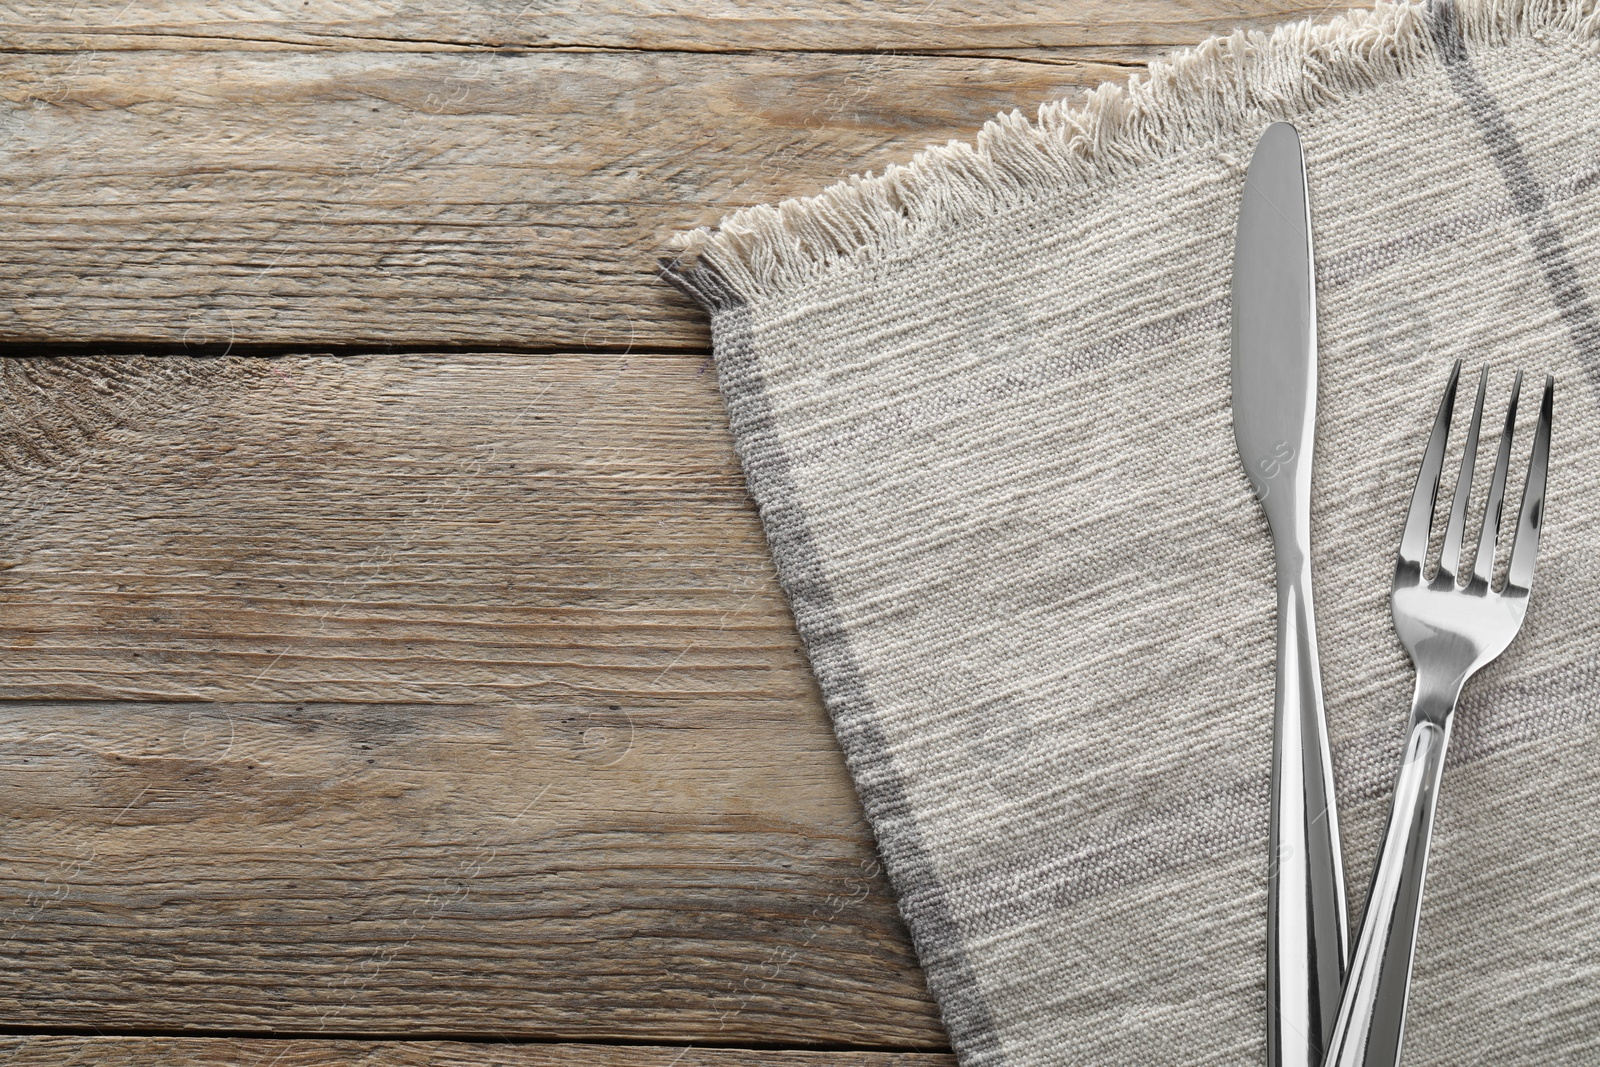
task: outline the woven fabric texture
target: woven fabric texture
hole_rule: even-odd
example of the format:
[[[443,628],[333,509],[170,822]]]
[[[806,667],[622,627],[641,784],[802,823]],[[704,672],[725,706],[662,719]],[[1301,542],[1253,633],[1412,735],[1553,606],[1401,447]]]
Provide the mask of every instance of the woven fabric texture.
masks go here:
[[[1467,686],[1444,779],[1407,1032],[1408,1065],[1600,1063],[1600,513],[1600,14],[1593,3],[1464,2],[1376,7],[1327,24],[1212,40],[1130,84],[992,123],[975,138],[803,200],[749,210],[685,239],[669,277],[709,307],[729,423],[778,569],[911,932],[963,1067],[1260,1063],[1264,1054],[1265,892],[1275,604],[1270,536],[1237,460],[1229,416],[1229,289],[1234,224],[1251,147],[1269,121],[1292,120],[1307,151],[1318,265],[1320,361],[1313,542],[1322,660],[1353,921],[1361,916],[1409,705],[1413,672],[1389,621],[1388,590],[1400,527],[1435,406],[1454,359],[1490,365],[1490,410],[1502,410],[1514,368],[1530,372],[1522,412],[1535,411],[1543,371],[1558,380],[1548,522],[1529,616],[1511,649]]]

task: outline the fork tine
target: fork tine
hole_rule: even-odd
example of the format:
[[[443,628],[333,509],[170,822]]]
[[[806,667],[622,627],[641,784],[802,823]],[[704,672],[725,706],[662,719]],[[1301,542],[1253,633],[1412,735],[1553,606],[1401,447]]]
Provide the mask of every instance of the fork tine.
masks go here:
[[[1460,557],[1467,509],[1470,497],[1483,407],[1485,397],[1488,367],[1481,367],[1476,400],[1467,434],[1440,559],[1440,574],[1452,577],[1460,572]]]
[[[1519,369],[1513,381],[1496,463],[1486,504],[1478,551],[1474,564],[1473,581],[1489,585],[1492,580],[1498,538],[1502,519],[1503,503],[1514,427],[1523,377]]]
[[[1516,587],[1523,590],[1530,589],[1542,526],[1553,408],[1553,377],[1547,374],[1533,443],[1515,540],[1511,549],[1511,559],[1508,571],[1507,588]]]
[[[1440,479],[1462,361],[1456,360],[1436,417],[1419,472],[1401,542],[1397,568],[1411,566],[1416,567],[1416,579],[1420,580],[1427,553],[1432,516]]]

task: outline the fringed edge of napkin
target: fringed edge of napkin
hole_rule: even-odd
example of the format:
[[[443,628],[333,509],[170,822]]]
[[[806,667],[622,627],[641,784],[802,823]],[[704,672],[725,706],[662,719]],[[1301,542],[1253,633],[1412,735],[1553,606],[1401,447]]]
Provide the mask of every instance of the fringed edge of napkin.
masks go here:
[[[812,196],[742,209],[725,218],[717,229],[701,228],[677,235],[669,245],[677,254],[666,271],[683,276],[702,264],[713,268],[723,283],[749,302],[793,290],[836,267],[892,255],[914,238],[973,226],[1046,193],[1086,193],[1126,172],[1198,143],[1218,139],[1242,127],[1294,116],[1438,63],[1425,4],[1382,4],[1318,25],[1306,22],[1212,39],[1148,68],[1125,84],[1106,84],[1082,97],[1043,104],[1032,123],[1016,110],[985,124],[972,144],[954,141],[919,152],[908,164],[891,164],[880,174],[855,175]],[[1590,0],[1456,0],[1456,20],[1469,50],[1553,30],[1593,44],[1600,40],[1600,4]]]

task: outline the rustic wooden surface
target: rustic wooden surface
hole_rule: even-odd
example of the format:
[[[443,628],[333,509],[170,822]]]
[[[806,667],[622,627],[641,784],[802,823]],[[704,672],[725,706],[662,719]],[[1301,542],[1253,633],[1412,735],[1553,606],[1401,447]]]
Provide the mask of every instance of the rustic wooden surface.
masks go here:
[[[1330,10],[1296,3],[1040,2],[598,3],[563,11],[515,0],[450,5],[282,0],[0,3],[0,337],[15,357],[0,363],[0,811],[0,1062],[16,1064],[592,1064],[596,1067],[951,1067],[939,1026],[808,672],[726,436],[701,315],[651,274],[667,235],[738,206],[798,194],[972,131],[989,116],[1129,75],[1162,50],[1240,25],[1261,26]]]
[[[437,1041],[414,1042],[232,1039],[160,1037],[111,1038],[75,1036],[0,1037],[0,1055],[7,1067],[256,1067],[757,1067],[954,1067],[954,1058],[947,1053],[706,1049],[692,1047],[604,1046],[569,1044],[526,1045]]]
[[[48,0],[0,3],[0,32],[21,48],[34,51],[94,47],[444,51],[458,49],[574,50],[618,49],[717,53],[886,50],[944,54],[994,49],[1023,52],[1076,47],[1187,46],[1213,34],[1325,14],[1337,7],[1294,0],[1144,0],[1063,2],[1059,0],[743,0],[712,5],[685,0],[604,0],[569,6],[531,0],[467,0],[432,10],[433,5],[360,0],[309,3],[304,0],[236,0],[218,9],[192,0],[75,0],[68,10]]]
[[[16,361],[6,364],[8,496],[4,697],[0,712],[9,859],[0,874],[9,927],[0,955],[0,1012],[9,1022],[171,1029],[482,1033],[651,1040],[786,1041],[938,1048],[942,1038],[808,674],[740,481],[704,357],[420,354],[402,356]],[[100,441],[72,436],[82,426],[114,428]]]
[[[8,5],[0,14],[13,53],[0,56],[0,210],[9,222],[0,232],[0,335],[33,342],[121,340],[170,344],[446,342],[501,345],[705,347],[701,316],[652,277],[654,261],[671,232],[716,220],[731,207],[811,192],[845,174],[905,159],[924,144],[968,136],[990,116],[1126,76],[1152,54],[1241,21],[1265,24],[1309,10],[1298,4],[929,3],[730,6],[721,17],[617,3],[579,14],[545,14],[523,0],[477,4],[477,14],[393,14],[394,4],[230,3],[227,19],[202,16],[202,3],[110,3]]]

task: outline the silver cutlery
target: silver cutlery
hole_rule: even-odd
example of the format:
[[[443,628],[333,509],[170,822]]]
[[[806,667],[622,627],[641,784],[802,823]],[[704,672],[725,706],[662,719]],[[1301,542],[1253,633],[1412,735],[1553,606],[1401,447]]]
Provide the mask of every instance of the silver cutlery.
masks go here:
[[[1314,1067],[1320,1063],[1337,1011],[1346,962],[1348,932],[1338,830],[1314,624],[1310,559],[1310,498],[1317,387],[1315,287],[1305,166],[1298,134],[1288,123],[1274,123],[1262,134],[1249,165],[1237,227],[1232,292],[1232,380],[1234,433],[1244,468],[1267,515],[1276,554],[1277,652],[1267,909],[1268,1067]]]
[[[1553,402],[1553,378],[1546,377],[1504,588],[1495,591],[1492,581],[1521,375],[1516,374],[1470,575],[1461,574],[1467,560],[1462,549],[1488,371],[1482,370],[1436,573],[1429,577],[1425,564],[1460,371],[1459,360],[1452,372],[1426,448],[1398,552],[1391,598],[1394,627],[1415,664],[1416,685],[1392,806],[1327,1060],[1328,1067],[1391,1067],[1399,1060],[1433,822],[1444,759],[1458,698],[1467,679],[1503,652],[1524,621],[1543,521]]]

